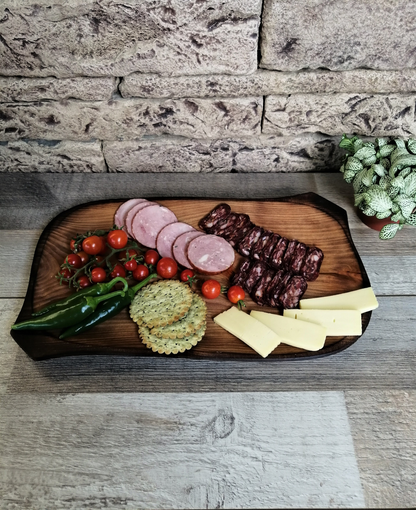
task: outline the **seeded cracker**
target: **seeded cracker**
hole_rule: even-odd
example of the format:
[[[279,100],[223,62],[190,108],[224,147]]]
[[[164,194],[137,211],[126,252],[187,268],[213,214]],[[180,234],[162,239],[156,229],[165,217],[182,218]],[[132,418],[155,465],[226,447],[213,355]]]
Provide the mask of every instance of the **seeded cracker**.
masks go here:
[[[194,293],[191,306],[185,316],[178,321],[166,326],[160,327],[154,327],[151,332],[154,335],[163,339],[178,339],[185,338],[192,334],[197,330],[198,330],[205,324],[206,318],[207,308],[204,300]]]
[[[202,327],[187,337],[182,339],[164,339],[153,335],[150,329],[143,325],[139,325],[139,333],[144,344],[154,352],[158,352],[160,354],[175,354],[182,353],[196,345],[200,341],[201,341],[205,333],[206,325],[205,322]]]
[[[175,280],[161,280],[145,287],[137,293],[130,307],[130,315],[133,321],[140,325],[143,324],[150,328],[165,326],[177,321],[185,315],[191,306],[193,294],[189,286]]]

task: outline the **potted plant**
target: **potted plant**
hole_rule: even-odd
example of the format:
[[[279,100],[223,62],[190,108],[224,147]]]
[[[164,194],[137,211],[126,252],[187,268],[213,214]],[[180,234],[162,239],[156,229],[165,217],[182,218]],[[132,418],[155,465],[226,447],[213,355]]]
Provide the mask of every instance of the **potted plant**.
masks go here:
[[[390,218],[391,222],[381,228],[379,237],[384,240],[393,238],[405,225],[416,226],[416,140],[411,138],[406,140],[391,138],[376,138],[374,143],[365,141],[355,136],[349,137],[344,134],[340,143],[340,147],[346,150],[347,154],[340,170],[343,174],[345,181],[353,185],[355,201],[355,205],[362,214],[368,217],[374,217],[380,220]]]

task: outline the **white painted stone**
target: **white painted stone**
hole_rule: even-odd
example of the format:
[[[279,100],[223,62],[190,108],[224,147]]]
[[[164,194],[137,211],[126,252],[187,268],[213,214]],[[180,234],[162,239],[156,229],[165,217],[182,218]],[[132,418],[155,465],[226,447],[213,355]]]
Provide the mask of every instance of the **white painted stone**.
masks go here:
[[[71,100],[67,101],[48,101],[32,103],[0,103],[0,140],[15,140],[19,138],[57,140],[71,140],[88,141],[92,139],[107,140],[129,140],[139,138],[145,135],[154,135],[169,134],[189,137],[212,138],[222,136],[248,136],[260,134],[260,129],[263,101],[260,97],[221,99],[216,100],[210,99],[157,100],[123,99],[112,100],[105,102],[96,101],[92,102]]]
[[[331,93],[335,92],[376,93],[408,93],[416,90],[416,69],[407,69],[396,71],[355,70],[334,72],[319,70],[314,71],[282,72],[269,71],[258,69],[255,73],[248,75],[240,75],[180,76],[167,77],[154,74],[133,73],[123,78],[119,86],[122,97],[163,98],[208,97],[235,97],[303,93]]]
[[[34,77],[51,76],[60,77],[83,76],[124,76],[134,71],[170,75],[224,73],[243,74],[253,72],[257,66],[257,46],[261,7],[261,0],[232,0],[225,2],[218,0],[209,0],[201,2],[197,0],[66,0],[27,0],[21,3],[14,0],[2,0],[0,11],[2,43],[0,47],[0,74]]]
[[[53,77],[41,78],[5,77],[0,77],[0,102],[23,101],[37,101],[47,99],[52,100],[71,99],[69,98],[84,100],[101,100],[110,99],[117,87],[115,78],[109,77],[98,78],[82,77],[66,78],[58,79]]]
[[[3,505],[10,508],[14,501],[25,501],[26,506],[71,508],[104,506],[130,508],[292,508],[364,507],[364,500],[342,392],[266,393],[76,394],[40,396],[27,394],[9,395],[3,400],[0,424],[1,458],[0,480],[3,488]]]
[[[97,141],[91,142],[53,141],[15,140],[17,141],[3,142],[0,143],[0,172],[104,172],[107,170],[101,148],[101,143]]]
[[[349,94],[341,93],[339,94],[298,94],[274,96],[268,96],[265,101],[265,110],[263,126],[263,133],[285,136],[294,135],[305,132],[317,132],[333,135],[341,135],[345,133],[353,133],[372,137],[379,136],[401,136],[406,137],[416,134],[416,122],[414,114],[416,94]]]
[[[104,142],[103,147],[104,156],[110,172],[231,172],[285,172],[330,171],[340,167],[343,152],[338,148],[339,138],[325,137],[318,134],[308,134],[303,136],[293,137],[280,137],[262,135],[248,138],[222,139],[209,140],[205,139],[189,139],[167,136],[146,138],[141,140]]]
[[[408,0],[380,0],[376,3],[369,1],[353,0],[265,0],[262,18],[261,45],[261,67],[274,70],[293,71],[308,68],[312,69],[325,68],[332,70],[344,70],[362,68],[392,70],[390,69],[416,68],[415,31],[416,3]]]

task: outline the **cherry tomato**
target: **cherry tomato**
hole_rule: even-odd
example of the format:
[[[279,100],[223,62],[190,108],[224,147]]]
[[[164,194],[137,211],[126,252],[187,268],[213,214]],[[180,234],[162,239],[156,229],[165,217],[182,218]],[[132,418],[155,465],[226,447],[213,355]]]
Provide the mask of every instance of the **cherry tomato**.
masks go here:
[[[204,297],[208,299],[214,299],[218,297],[220,295],[221,291],[221,285],[219,282],[215,280],[209,279],[204,282],[202,286],[201,291]]]
[[[144,260],[146,264],[151,265],[155,265],[158,261],[160,257],[157,251],[150,249],[151,250],[147,250],[144,256]]]
[[[157,274],[163,278],[168,279],[173,278],[177,274],[178,268],[176,261],[171,258],[167,257],[162,257],[157,263],[156,271],[157,269]]]
[[[149,275],[149,271],[148,267],[142,264],[141,264],[137,266],[137,267],[133,272],[133,278],[138,281],[142,281],[143,280]]]
[[[91,278],[92,282],[97,283],[105,281],[107,275],[104,269],[100,267],[95,267],[91,272]]]
[[[82,265],[85,265],[89,260],[89,256],[86,252],[82,251],[81,251],[77,253],[78,257],[81,259]]]
[[[126,260],[127,258],[131,258],[130,259],[139,255],[139,254],[136,249],[130,248],[132,249],[124,250],[123,251],[118,253],[118,259],[121,260]]]
[[[116,264],[111,273],[111,278],[122,277],[124,278],[126,275],[126,271],[122,265],[120,264]]]
[[[66,258],[66,262],[72,267],[76,269],[80,268],[83,266],[82,259],[80,258],[78,254],[77,254],[71,253],[73,254],[69,254]]]
[[[125,231],[120,229],[116,229],[109,232],[107,236],[107,241],[110,246],[115,249],[120,249],[124,248],[127,244],[128,240],[128,237]]]
[[[100,238],[102,242],[102,248],[99,253],[99,255],[106,255],[110,253],[110,248],[107,243],[107,237],[105,236],[100,236]]]
[[[124,268],[128,271],[135,271],[138,266],[138,264],[136,260],[134,259],[133,259],[126,261],[124,264]]]
[[[101,238],[95,235],[88,237],[84,239],[82,243],[82,247],[83,251],[87,253],[89,255],[97,255],[101,252],[103,248],[103,244]]]
[[[232,286],[228,289],[227,293],[227,297],[231,303],[238,304],[238,307],[244,306],[245,291],[239,286]]]
[[[75,239],[71,239],[70,242],[70,250],[73,252],[75,252]]]
[[[66,279],[67,279],[71,278],[74,274],[74,271],[71,270],[67,268],[62,268],[59,272],[62,277]],[[65,283],[69,283],[67,282],[62,282]]]
[[[183,282],[188,282],[188,277],[191,278],[192,278],[196,275],[195,274],[192,270],[188,269],[184,269],[180,274],[180,280]]]
[[[77,281],[80,288],[90,287],[91,283],[89,279],[86,275],[82,275],[84,276],[79,277]]]

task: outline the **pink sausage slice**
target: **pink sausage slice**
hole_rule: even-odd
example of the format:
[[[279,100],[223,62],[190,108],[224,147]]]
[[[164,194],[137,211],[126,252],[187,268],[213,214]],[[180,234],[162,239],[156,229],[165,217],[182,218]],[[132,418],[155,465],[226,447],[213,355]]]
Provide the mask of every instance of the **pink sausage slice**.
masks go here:
[[[131,199],[122,203],[118,208],[115,213],[114,224],[119,227],[124,227],[125,225],[126,217],[128,213],[134,206],[138,204],[147,202],[147,199]]]
[[[187,255],[189,261],[195,270],[202,274],[209,275],[213,275],[221,273],[229,268],[233,265],[235,258],[235,253],[233,248],[227,241],[220,237],[213,235],[198,236],[190,242],[188,246]]]
[[[152,202],[145,200],[147,201],[145,201],[133,206],[128,212],[125,218],[125,229],[130,237],[133,237],[132,228],[132,221],[137,212],[142,209],[151,205],[158,205],[154,202]]]
[[[156,244],[156,248],[159,253],[161,257],[168,257],[173,258],[173,252],[172,250],[175,239],[180,235],[187,232],[196,230],[192,226],[186,223],[182,222],[177,222],[166,225],[160,232],[157,237]]]
[[[178,236],[174,241],[172,249],[173,253],[173,257],[177,263],[187,268],[192,269],[193,268],[186,255],[188,247],[190,241],[202,235],[206,235],[205,233],[197,230],[191,230],[193,231],[186,232]]]
[[[158,205],[153,205],[144,208],[137,212],[132,221],[132,229],[133,238],[146,247],[155,249],[157,237],[162,228],[171,223],[177,222],[177,218],[171,210],[165,207]]]

